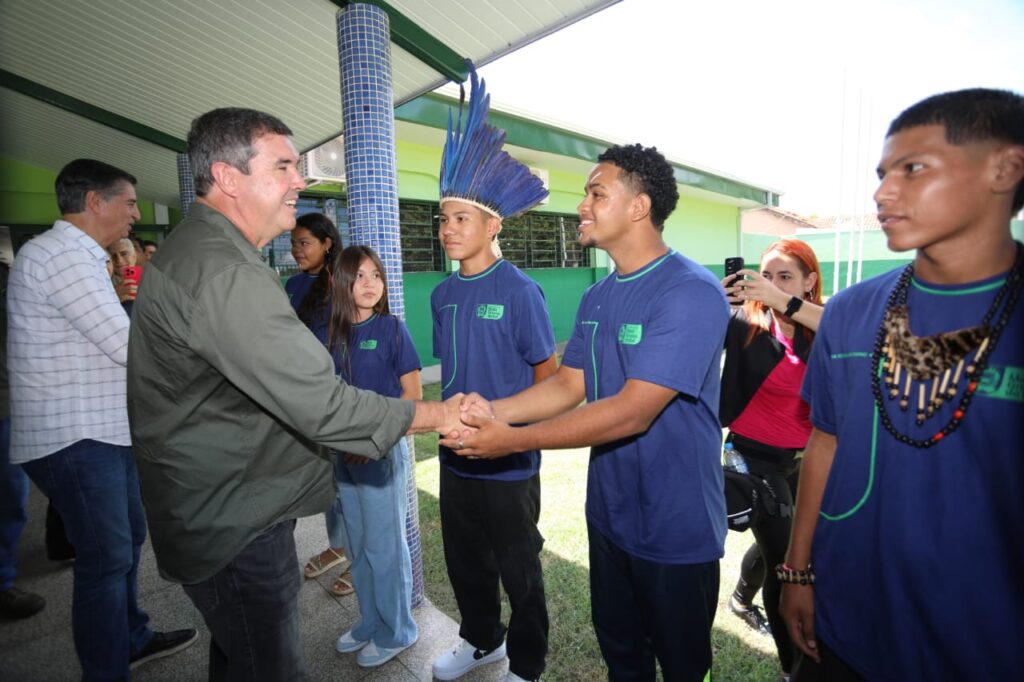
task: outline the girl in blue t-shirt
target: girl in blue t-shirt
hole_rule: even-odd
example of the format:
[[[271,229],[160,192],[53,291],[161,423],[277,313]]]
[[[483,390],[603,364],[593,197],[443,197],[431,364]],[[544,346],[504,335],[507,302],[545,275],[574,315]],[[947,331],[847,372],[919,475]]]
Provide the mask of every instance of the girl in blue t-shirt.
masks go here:
[[[360,616],[353,628],[339,637],[335,648],[342,653],[358,652],[357,663],[364,668],[381,665],[417,641],[418,633],[411,609],[412,571],[405,531],[407,505],[406,482],[409,463],[408,443],[403,439],[380,461],[345,453],[337,463],[336,470],[352,561],[351,572],[359,598]],[[342,252],[333,269],[327,343],[342,377],[353,386],[397,398],[419,400],[422,396],[419,359],[405,324],[390,314],[384,268],[372,248],[351,245]]]
[[[342,244],[334,223],[322,213],[309,213],[299,217],[291,235],[292,252],[300,271],[286,282],[285,289],[292,305],[300,319],[325,343],[327,325],[332,264]],[[325,519],[330,546],[320,553],[310,558],[304,568],[305,578],[314,578],[337,566],[341,566],[341,573],[329,589],[339,597],[353,593],[352,577],[347,568],[349,561],[345,554],[347,543],[340,499],[336,499],[332,507],[325,515]]]

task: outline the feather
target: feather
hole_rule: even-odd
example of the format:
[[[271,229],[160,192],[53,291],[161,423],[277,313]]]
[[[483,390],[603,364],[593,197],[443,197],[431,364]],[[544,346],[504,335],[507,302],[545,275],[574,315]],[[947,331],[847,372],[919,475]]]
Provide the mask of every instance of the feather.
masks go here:
[[[541,180],[530,173],[526,166],[513,158],[502,148],[505,142],[505,132],[487,123],[490,100],[484,80],[480,78],[471,62],[467,61],[471,87],[469,103],[463,126],[464,89],[460,98],[458,117],[455,124],[450,110],[440,172],[440,199],[462,199],[484,206],[502,218],[514,216],[531,208],[543,200],[548,194]]]

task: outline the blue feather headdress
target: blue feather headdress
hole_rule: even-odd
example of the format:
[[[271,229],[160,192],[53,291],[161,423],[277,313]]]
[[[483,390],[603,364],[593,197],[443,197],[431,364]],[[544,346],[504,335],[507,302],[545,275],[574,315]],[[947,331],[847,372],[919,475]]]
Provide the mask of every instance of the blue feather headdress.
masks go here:
[[[471,93],[468,114],[463,128],[464,89],[461,96],[457,123],[453,128],[452,111],[449,112],[446,140],[441,162],[440,177],[440,201],[455,200],[473,204],[500,218],[510,217],[528,210],[543,200],[548,194],[541,180],[530,173],[527,167],[502,150],[506,133],[486,122],[490,99],[483,80],[479,78],[471,62],[467,60],[471,81]]]

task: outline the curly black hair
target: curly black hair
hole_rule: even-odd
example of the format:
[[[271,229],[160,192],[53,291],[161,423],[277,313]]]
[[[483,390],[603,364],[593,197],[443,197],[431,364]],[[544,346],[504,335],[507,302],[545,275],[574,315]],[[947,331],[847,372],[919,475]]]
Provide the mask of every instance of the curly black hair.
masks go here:
[[[631,145],[617,145],[610,147],[598,157],[598,162],[607,162],[621,168],[621,180],[635,192],[647,194],[651,200],[651,221],[659,231],[663,230],[664,222],[676,207],[679,196],[672,166],[655,147],[644,147],[638,143]]]

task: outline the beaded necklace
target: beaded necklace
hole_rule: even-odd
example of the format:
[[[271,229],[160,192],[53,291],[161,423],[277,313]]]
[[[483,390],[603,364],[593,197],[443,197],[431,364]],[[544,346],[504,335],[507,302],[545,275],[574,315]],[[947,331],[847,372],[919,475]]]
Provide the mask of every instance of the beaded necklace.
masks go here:
[[[1024,285],[1023,250],[1018,242],[1015,262],[981,322],[978,326],[927,337],[916,337],[910,331],[907,297],[914,270],[913,262],[905,268],[888,298],[886,313],[878,331],[871,361],[873,394],[881,420],[887,431],[899,441],[920,448],[929,448],[959,427],[965,417],[981,376],[1004,328],[1010,319]],[[898,431],[889,416],[883,395],[887,394],[890,401],[900,395],[901,384],[904,390],[898,404],[903,412],[908,409],[916,384],[917,402],[916,423],[920,426],[946,402],[956,398],[961,375],[965,377],[965,390],[948,423],[926,440],[915,439]],[[998,311],[998,319],[992,324]]]

